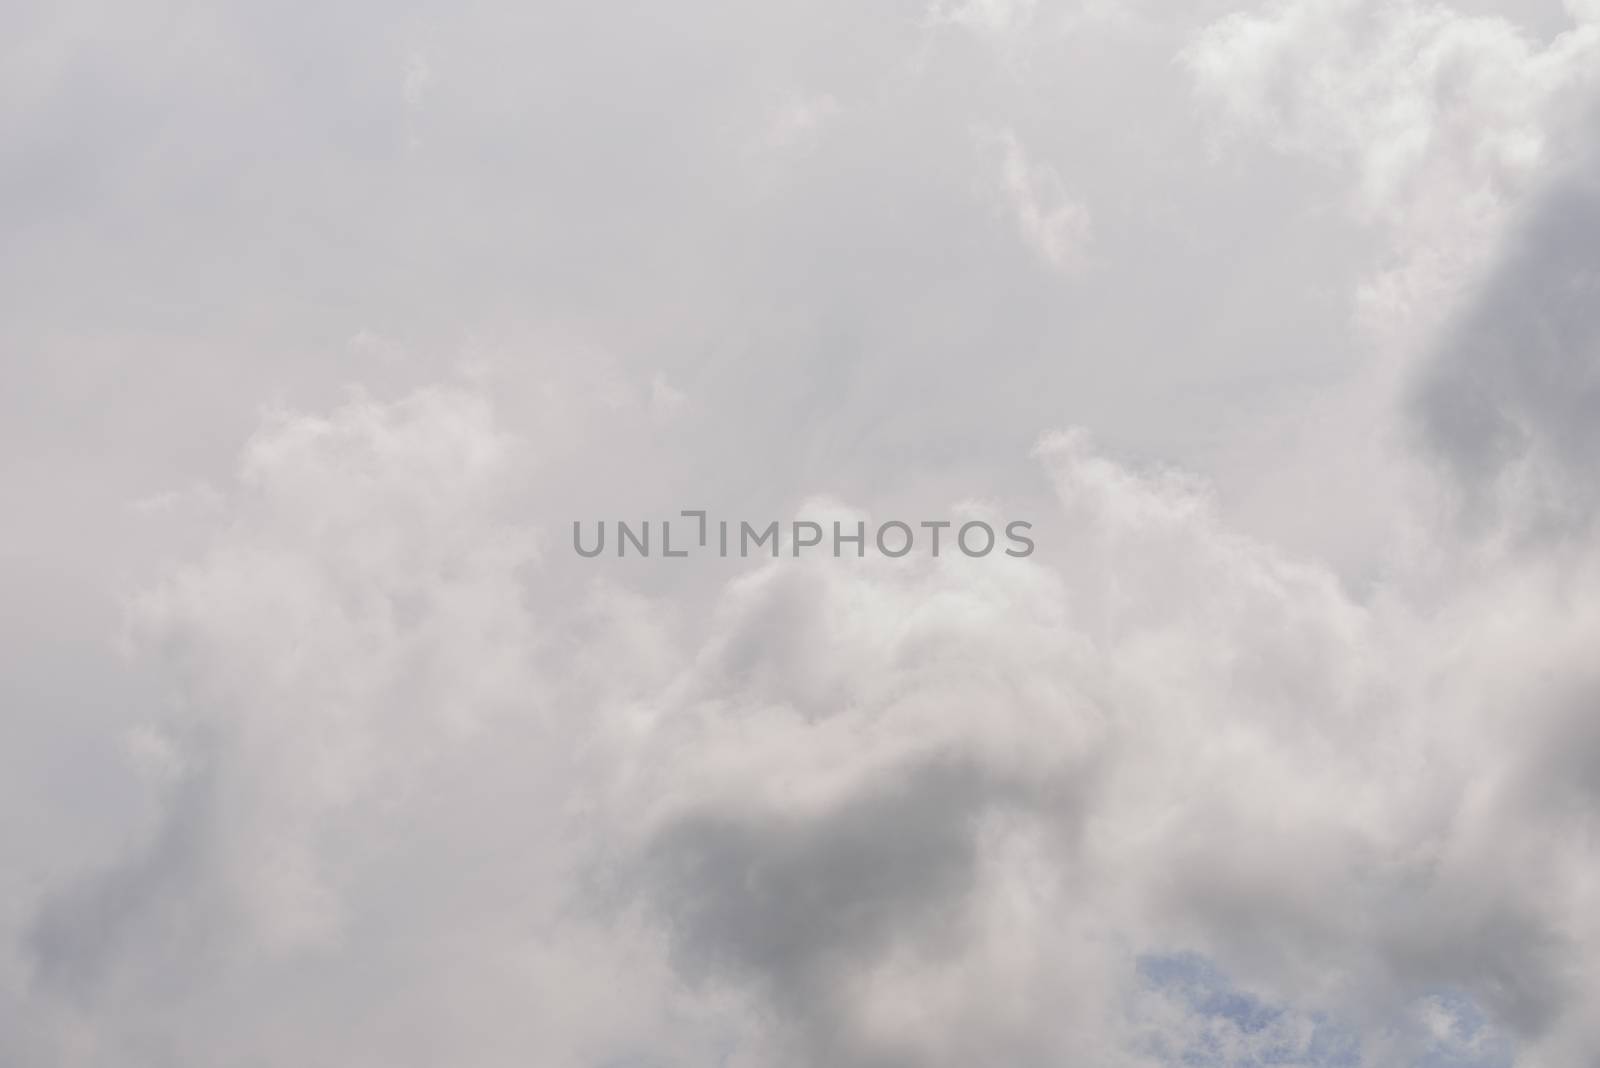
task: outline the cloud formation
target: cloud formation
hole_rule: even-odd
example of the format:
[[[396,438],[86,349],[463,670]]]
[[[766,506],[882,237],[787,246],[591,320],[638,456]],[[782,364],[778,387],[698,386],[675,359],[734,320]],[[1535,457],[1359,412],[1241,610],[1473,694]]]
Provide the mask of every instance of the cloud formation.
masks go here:
[[[945,1065],[1582,1067],[1599,1043],[1596,671],[1594,176],[1584,132],[1597,31],[1582,4],[1536,28],[1505,12],[1309,0],[1187,14],[1046,3],[641,11],[622,23],[577,5],[333,17],[306,8],[185,14],[154,63],[138,20],[73,7],[35,14],[8,58],[9,213],[42,295],[0,328],[30,353],[6,397],[7,489],[28,494],[0,557],[30,609],[7,633],[0,920],[0,1061],[25,1065],[723,1065],[941,1068]],[[682,509],[868,520],[926,514],[1034,520],[1035,556],[591,562],[567,551],[571,519],[634,518]]]
[[[477,388],[457,385],[385,403],[358,396],[328,416],[276,415],[248,445],[211,549],[138,602],[140,643],[168,665],[180,703],[152,726],[164,747],[165,817],[147,841],[110,868],[53,894],[29,931],[36,998],[73,1018],[80,1063],[148,1047],[152,1063],[226,1059],[256,1047],[244,989],[266,996],[311,966],[340,1010],[321,1022],[299,1010],[272,1043],[282,1056],[601,1063],[634,1049],[723,1049],[747,1063],[955,1064],[1002,1051],[1009,1062],[1047,1064],[1091,1050],[1100,1064],[1158,1064],[1186,1043],[1221,1043],[1218,1064],[1268,1057],[1310,1065],[1349,1045],[1322,1017],[1361,1037],[1363,1063],[1421,1056],[1453,1028],[1531,1049],[1582,1049],[1594,933],[1582,903],[1591,857],[1582,828],[1591,775],[1586,658],[1595,610],[1559,597],[1558,573],[1509,559],[1439,595],[1397,588],[1358,603],[1332,573],[1230,531],[1194,479],[1115,464],[1078,433],[1047,439],[1040,456],[1059,497],[1061,554],[1054,564],[966,559],[772,561],[723,582],[703,622],[684,631],[664,603],[596,590],[580,605],[543,602],[541,573],[571,564],[533,554],[539,529],[499,520],[496,503],[520,453]],[[537,1027],[440,1012],[448,984],[512,981],[531,992],[569,976],[622,981],[631,1005],[614,1029],[596,1030],[589,988],[534,1010]],[[428,1003],[426,1056],[358,1023],[397,998]],[[1214,973],[1151,963],[1177,952],[1203,954],[1252,991],[1234,996]],[[153,1022],[201,1012],[208,1025],[171,1033]],[[1272,1007],[1268,1027],[1225,998]],[[357,982],[372,952],[400,955]],[[1530,690],[1529,669],[1556,682]]]

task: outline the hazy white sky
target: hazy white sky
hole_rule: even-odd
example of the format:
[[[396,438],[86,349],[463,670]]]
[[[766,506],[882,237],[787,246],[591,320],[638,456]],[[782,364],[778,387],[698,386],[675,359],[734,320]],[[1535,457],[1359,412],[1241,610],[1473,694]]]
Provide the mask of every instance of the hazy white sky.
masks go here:
[[[1582,1067],[1600,1046],[1600,717],[1600,163],[1600,8],[1592,0],[1055,2],[165,4],[60,2],[5,5],[0,93],[0,1064],[99,1066],[1082,1066]],[[690,507],[734,517],[1029,518],[1039,551],[1029,559],[579,560],[567,542],[572,519],[656,518]]]

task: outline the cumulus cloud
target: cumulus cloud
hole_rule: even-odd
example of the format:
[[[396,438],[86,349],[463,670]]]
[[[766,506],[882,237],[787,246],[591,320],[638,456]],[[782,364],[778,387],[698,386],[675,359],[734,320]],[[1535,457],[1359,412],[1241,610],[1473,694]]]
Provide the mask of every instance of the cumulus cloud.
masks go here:
[[[22,1033],[72,1063],[195,1063],[259,1051],[348,1062],[605,1063],[634,1055],[772,1064],[953,1065],[997,1055],[1012,1063],[1162,1064],[1184,1055],[1222,1064],[1400,1063],[1446,1050],[1534,1049],[1521,1064],[1554,1064],[1592,1038],[1584,1013],[1599,936],[1582,905],[1592,866],[1580,800],[1592,795],[1585,656],[1600,619],[1560,596],[1562,575],[1593,575],[1591,559],[1553,571],[1512,557],[1441,592],[1425,581],[1357,601],[1335,574],[1227,529],[1203,483],[1173,470],[1139,471],[1105,457],[1081,431],[1047,438],[1039,455],[1057,495],[1060,552],[1048,560],[778,560],[725,577],[703,622],[686,627],[662,601],[628,594],[598,574],[578,600],[558,599],[541,523],[502,515],[505,487],[534,468],[478,387],[456,384],[382,403],[360,394],[326,416],[274,413],[244,450],[210,549],[134,602],[136,640],[169,673],[175,704],[133,736],[166,799],[162,823],[122,861],[54,891],[31,925],[34,1021]],[[335,1018],[285,991],[311,968]],[[248,1026],[258,996],[275,998],[275,1038]]]
[[[1226,17],[1203,30],[1181,55],[1202,94],[1241,127],[1262,132],[1283,150],[1351,169],[1351,209],[1393,232],[1392,261],[1367,279],[1360,294],[1362,311],[1378,330],[1405,333],[1408,345],[1426,335],[1460,288],[1484,265],[1483,248],[1492,247],[1510,211],[1549,165],[1569,159],[1574,149],[1573,112],[1593,94],[1600,27],[1575,12],[1570,26],[1543,43],[1506,15],[1469,13],[1431,3],[1371,4],[1334,0],[1296,0]]]
[[[156,910],[205,941],[206,909],[189,898],[216,897],[217,921],[238,926],[246,945],[271,954],[335,939],[343,918],[314,842],[336,812],[374,791],[382,792],[439,741],[473,729],[520,668],[531,635],[513,577],[533,547],[482,527],[506,445],[487,424],[482,399],[440,391],[388,406],[359,397],[328,419],[279,414],[245,449],[229,517],[234,526],[205,557],[140,598],[132,610],[137,639],[169,657],[180,716],[139,729],[182,767],[164,830],[149,849],[52,909],[35,932],[41,974],[47,982],[90,983],[116,969],[116,944],[153,923],[145,912]],[[242,753],[251,763],[244,775],[228,773]]]

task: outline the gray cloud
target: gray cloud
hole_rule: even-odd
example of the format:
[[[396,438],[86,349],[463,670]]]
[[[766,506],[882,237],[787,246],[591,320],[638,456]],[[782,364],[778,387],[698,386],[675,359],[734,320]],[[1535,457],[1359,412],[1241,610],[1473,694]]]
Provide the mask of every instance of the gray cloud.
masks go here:
[[[959,929],[966,899],[974,892],[978,821],[990,807],[1007,803],[1010,790],[973,769],[936,761],[919,767],[900,769],[828,811],[806,816],[712,811],[680,815],[652,842],[643,876],[675,937],[682,963],[691,975],[710,969],[723,971],[725,980],[759,983],[788,1023],[799,1029],[805,1063],[879,1065],[916,1063],[916,1057],[853,1034],[851,974],[900,945],[937,955],[940,941],[963,939]]]
[[[1498,261],[1449,330],[1417,384],[1413,403],[1423,439],[1460,487],[1471,520],[1514,528],[1521,534],[1586,533],[1597,505],[1595,457],[1600,450],[1600,267],[1595,252],[1600,235],[1600,190],[1587,169],[1558,180],[1530,209]]]

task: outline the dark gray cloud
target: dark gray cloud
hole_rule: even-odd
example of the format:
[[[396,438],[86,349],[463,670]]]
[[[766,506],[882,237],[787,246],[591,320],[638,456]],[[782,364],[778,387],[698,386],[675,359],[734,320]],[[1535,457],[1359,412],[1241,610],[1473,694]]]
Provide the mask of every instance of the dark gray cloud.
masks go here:
[[[651,844],[643,872],[650,899],[672,931],[678,957],[690,976],[709,973],[725,982],[752,983],[764,989],[779,1017],[797,1029],[805,1063],[883,1066],[917,1064],[915,1057],[854,1033],[854,977],[897,945],[919,955],[953,951],[969,936],[962,931],[968,897],[975,891],[979,819],[993,807],[1016,802],[1006,795],[1016,792],[975,768],[948,759],[896,770],[854,796],[815,814],[715,810],[676,817]]]
[[[1593,166],[1583,166],[1554,181],[1525,212],[1493,266],[1449,328],[1421,374],[1412,402],[1423,440],[1459,486],[1470,521],[1510,529],[1518,535],[1589,534],[1600,499],[1600,277],[1600,181]]]
[[[194,899],[204,889],[207,840],[203,826],[215,813],[206,792],[206,776],[197,776],[177,790],[156,837],[102,871],[85,876],[43,903],[25,940],[33,979],[46,992],[63,995],[75,1004],[92,1007],[99,1003],[109,986],[120,980],[156,988],[184,978],[183,973],[155,966],[162,958],[184,960],[205,941],[212,916]],[[131,977],[120,973],[129,963],[139,970]]]

